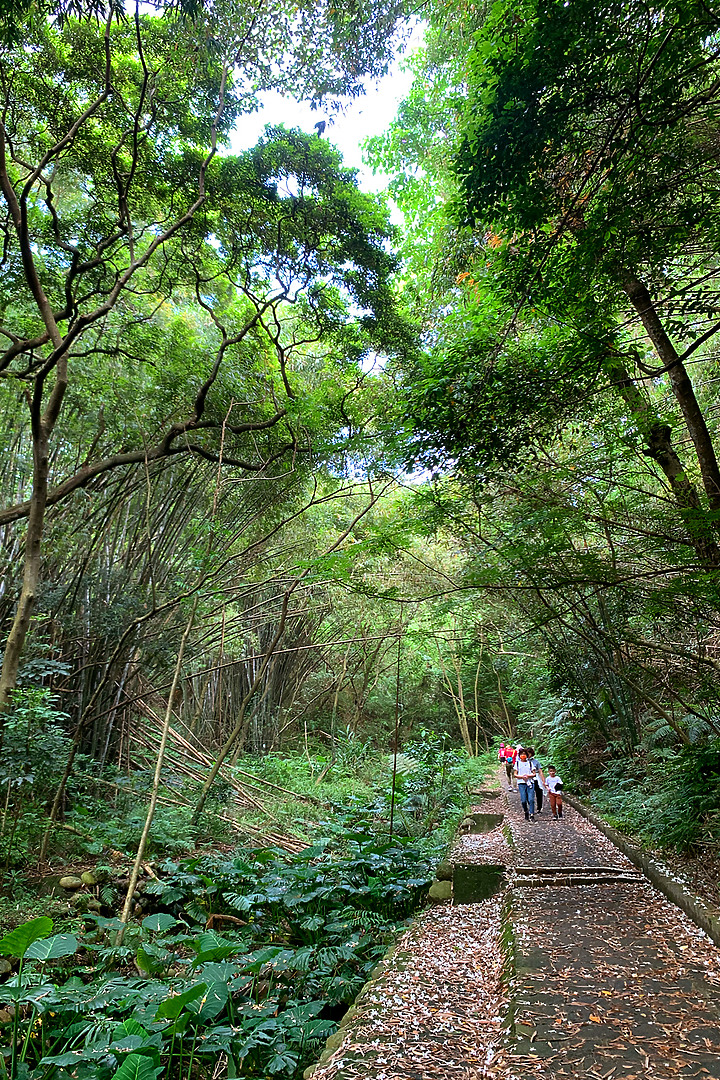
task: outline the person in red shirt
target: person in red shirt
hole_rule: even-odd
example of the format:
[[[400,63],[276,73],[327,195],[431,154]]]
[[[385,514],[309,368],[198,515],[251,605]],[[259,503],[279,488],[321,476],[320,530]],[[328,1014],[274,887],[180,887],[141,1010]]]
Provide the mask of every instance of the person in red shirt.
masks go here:
[[[505,747],[505,765],[508,782],[508,790],[515,790],[513,782],[514,778],[513,773],[513,769],[516,758],[516,751],[509,745]]]

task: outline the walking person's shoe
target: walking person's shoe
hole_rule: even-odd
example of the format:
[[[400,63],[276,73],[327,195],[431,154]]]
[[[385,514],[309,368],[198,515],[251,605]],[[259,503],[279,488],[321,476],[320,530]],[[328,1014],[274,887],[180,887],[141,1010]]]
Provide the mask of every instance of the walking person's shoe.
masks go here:
[[[534,814],[533,814],[531,815],[530,816],[530,821],[532,821],[534,823],[536,819]]]

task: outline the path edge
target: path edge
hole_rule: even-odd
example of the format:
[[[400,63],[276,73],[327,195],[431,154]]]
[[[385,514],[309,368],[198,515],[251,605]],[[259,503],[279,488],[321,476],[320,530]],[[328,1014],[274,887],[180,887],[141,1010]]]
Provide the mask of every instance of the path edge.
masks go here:
[[[604,834],[650,881],[667,899],[686,913],[711,939],[716,945],[720,946],[720,920],[704,902],[689,892],[682,884],[668,876],[650,856],[605,821],[577,798],[563,791],[563,799]]]

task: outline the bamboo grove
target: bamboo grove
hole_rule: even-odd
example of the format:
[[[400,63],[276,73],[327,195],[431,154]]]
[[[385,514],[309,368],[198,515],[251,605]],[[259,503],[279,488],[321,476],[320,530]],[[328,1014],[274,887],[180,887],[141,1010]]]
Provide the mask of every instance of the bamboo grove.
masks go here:
[[[720,481],[717,453],[719,16],[693,0],[653,7],[637,1],[428,4],[423,47],[410,61],[415,81],[395,120],[367,148],[405,222],[393,228],[386,198],[363,193],[327,137],[275,125],[249,150],[233,153],[231,139],[270,88],[334,111],[386,68],[414,13],[379,0],[341,9],[329,3],[243,4],[32,11],[8,6],[0,62],[2,232],[0,399],[3,447],[0,586],[3,837],[6,868],[48,858],[70,845],[84,797],[142,774],[147,799],[182,808],[190,838],[243,803],[246,832],[297,849],[298,839],[263,813],[273,780],[251,771],[262,758],[322,756],[328,773],[343,754],[399,751],[422,733],[477,757],[496,739],[530,731],[580,787],[597,789],[616,817],[660,842],[689,848],[717,843],[719,821]],[[697,780],[697,814],[683,817],[669,796],[678,764]],[[632,782],[642,799],[602,796],[608,780],[616,793]]]

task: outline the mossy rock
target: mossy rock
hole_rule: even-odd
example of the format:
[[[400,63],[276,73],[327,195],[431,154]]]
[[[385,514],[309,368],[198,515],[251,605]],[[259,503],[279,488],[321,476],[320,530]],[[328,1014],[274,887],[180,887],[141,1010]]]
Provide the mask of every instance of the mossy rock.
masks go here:
[[[436,879],[439,881],[452,881],[453,875],[453,864],[448,860],[443,860],[438,866],[436,870]]]
[[[436,880],[430,887],[428,895],[431,900],[438,901],[442,901],[450,899],[453,893],[453,886],[451,881],[445,880],[442,881]]]
[[[61,878],[59,882],[60,887],[70,891],[73,891],[79,889],[83,886],[83,882],[82,878],[74,875],[68,875]]]
[[[91,871],[86,871],[81,874],[81,880],[84,885],[91,886],[95,886],[97,883],[97,878]]]
[[[325,1047],[319,1059],[320,1063],[323,1063],[329,1059],[342,1042],[344,1037],[344,1032],[338,1031],[329,1037],[326,1041]]]
[[[359,1009],[353,1004],[347,1011],[341,1019],[338,1026],[340,1030],[345,1029],[353,1020],[357,1016]]]

